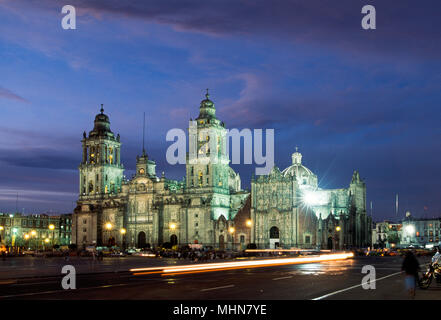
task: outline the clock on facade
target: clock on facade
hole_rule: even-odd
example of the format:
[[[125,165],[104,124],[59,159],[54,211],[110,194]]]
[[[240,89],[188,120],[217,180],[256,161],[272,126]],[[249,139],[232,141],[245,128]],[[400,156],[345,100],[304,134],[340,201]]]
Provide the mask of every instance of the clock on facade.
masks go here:
[[[140,170],[139,168],[139,174],[141,174],[141,175],[145,173],[145,171],[142,167]]]

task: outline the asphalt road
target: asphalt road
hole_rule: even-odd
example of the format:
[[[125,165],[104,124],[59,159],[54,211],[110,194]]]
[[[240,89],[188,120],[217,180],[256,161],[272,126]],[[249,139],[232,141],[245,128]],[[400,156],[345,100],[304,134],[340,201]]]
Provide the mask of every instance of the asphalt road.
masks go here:
[[[221,271],[204,273],[169,276],[154,275],[134,276],[128,271],[123,272],[119,261],[119,272],[112,272],[77,274],[76,290],[61,290],[61,275],[26,279],[13,279],[0,281],[0,299],[103,299],[192,300],[260,300],[327,299],[382,299],[409,299],[404,289],[404,279],[400,271],[402,257],[357,257],[349,260],[283,266]],[[376,275],[375,290],[364,290],[361,285],[364,275],[361,271],[364,265],[371,265],[375,267]],[[417,291],[416,299],[441,299],[441,285],[433,284],[430,289]],[[428,259],[418,258],[421,264],[426,263]]]

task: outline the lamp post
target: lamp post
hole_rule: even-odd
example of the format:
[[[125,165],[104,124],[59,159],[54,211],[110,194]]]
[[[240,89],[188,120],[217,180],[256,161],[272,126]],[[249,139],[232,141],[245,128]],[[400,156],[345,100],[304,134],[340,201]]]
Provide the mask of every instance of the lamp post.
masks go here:
[[[0,225],[0,234],[1,240],[0,242],[4,242],[4,226]]]
[[[44,241],[44,244],[48,244],[50,241],[49,237],[48,239],[47,237]],[[44,247],[44,251],[46,248],[47,247]]]
[[[125,246],[126,246],[125,242],[125,238],[126,230],[125,228],[121,228],[120,231],[121,236],[122,234],[122,240],[123,250],[125,250]]]
[[[251,231],[252,225],[252,220],[250,219],[249,218],[246,222],[247,227],[250,229],[249,236],[249,243],[251,243],[251,235],[252,229]],[[246,246],[245,248],[247,248]]]
[[[36,234],[37,234],[35,230],[32,230],[31,233],[31,238],[35,238]],[[38,246],[37,244],[35,250],[38,250]]]
[[[108,221],[105,225],[105,227],[107,230],[109,234],[108,240],[108,244],[110,244],[110,234],[112,233],[110,233],[112,229],[113,225],[109,222]]]
[[[229,229],[229,233],[231,234],[231,249],[234,250],[234,236],[235,228],[231,226]]]
[[[27,243],[27,249],[29,249],[29,238],[30,238],[29,234],[24,234],[24,237]]]
[[[177,227],[176,223],[172,222],[171,222],[169,226],[170,229],[172,234],[174,233]],[[170,241],[172,248],[174,244],[171,241],[171,235],[170,237]]]
[[[341,227],[339,226],[338,226],[335,228],[336,232],[336,237],[335,235],[336,241],[336,249],[339,248],[337,249],[341,249],[340,246],[340,241],[339,232],[341,231]]]
[[[55,228],[54,224],[50,224],[49,227],[49,228],[52,232],[52,249],[54,246],[54,232]]]

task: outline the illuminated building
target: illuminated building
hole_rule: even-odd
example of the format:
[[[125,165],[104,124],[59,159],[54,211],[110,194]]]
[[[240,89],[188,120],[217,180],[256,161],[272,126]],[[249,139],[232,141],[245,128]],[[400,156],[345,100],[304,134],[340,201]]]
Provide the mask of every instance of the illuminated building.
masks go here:
[[[0,213],[0,243],[6,245],[14,247],[29,247],[33,249],[43,248],[43,240],[49,238],[53,244],[60,245],[69,245],[71,242],[71,234],[72,214],[51,215],[43,214],[34,214],[26,215],[18,213],[12,214]],[[50,224],[54,226],[53,230],[49,229]],[[29,238],[25,236],[29,234]]]
[[[415,247],[437,246],[441,244],[440,240],[441,236],[441,218],[434,218],[430,219],[426,218],[417,218],[411,216],[410,212],[407,212],[405,217],[402,222],[402,230],[400,240],[400,247],[416,246]]]
[[[216,117],[216,110],[207,92],[205,99],[200,102],[199,115],[194,121],[190,120],[189,141],[195,141],[198,157],[190,159],[187,153],[185,178],[181,181],[166,179],[163,172],[160,177],[156,173],[156,164],[143,149],[142,154],[136,158],[136,174],[129,180],[123,176],[124,167],[120,162],[120,138],[111,132],[109,118],[102,109],[95,119],[94,128],[88,135],[83,134],[83,155],[80,167],[80,194],[74,213],[72,239],[78,246],[97,245],[136,247],[156,246],[164,244],[173,245],[201,244],[207,247],[244,249],[249,243],[254,243],[260,248],[316,247],[337,249],[347,247],[370,245],[370,219],[366,214],[366,186],[355,171],[348,189],[323,190],[318,187],[317,178],[309,169],[302,165],[302,156],[298,151],[292,155],[293,164],[282,172],[275,166],[269,175],[252,180],[250,193],[241,189],[240,176],[230,167],[227,153],[225,149],[226,131],[225,124]],[[119,231],[122,227],[127,231],[123,236]]]
[[[288,248],[292,247],[303,248],[338,249],[369,246],[371,242],[371,219],[366,213],[366,185],[361,179],[358,172],[355,170],[348,188],[334,189],[319,189],[317,176],[302,164],[302,154],[297,150],[292,155],[292,165],[281,171],[275,166],[269,175],[251,179],[251,220],[255,221],[252,231],[252,242],[256,243],[258,248]]]
[[[78,245],[119,245],[121,248],[124,240],[128,247],[137,247],[156,246],[166,243],[173,245],[182,245],[198,243],[217,248],[232,248],[238,238],[239,243],[250,243],[249,227],[244,231],[239,228],[232,233],[228,231],[234,224],[234,219],[237,213],[246,203],[249,193],[241,189],[240,176],[230,167],[226,151],[223,146],[226,138],[225,124],[216,117],[216,110],[207,92],[206,98],[200,102],[199,115],[196,119],[197,127],[190,119],[189,139],[196,141],[198,155],[201,153],[213,155],[217,161],[207,163],[202,156],[186,163],[186,178],[182,181],[166,179],[164,174],[157,176],[155,163],[144,150],[136,160],[136,174],[129,180],[124,178],[123,173],[124,168],[120,161],[120,138],[111,132],[109,118],[102,109],[95,119],[94,128],[88,135],[83,134],[83,159],[80,165],[80,194],[74,214],[73,241]],[[216,151],[204,150],[210,135],[217,142]],[[122,228],[126,229],[124,236],[118,231]]]

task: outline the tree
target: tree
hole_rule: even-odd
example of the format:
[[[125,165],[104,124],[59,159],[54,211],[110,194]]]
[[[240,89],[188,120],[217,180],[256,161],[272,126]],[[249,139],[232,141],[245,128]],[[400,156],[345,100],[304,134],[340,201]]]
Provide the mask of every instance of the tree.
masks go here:
[[[388,239],[387,237],[388,243],[392,243],[397,244],[399,243],[399,238],[397,233],[392,233],[388,234]]]

